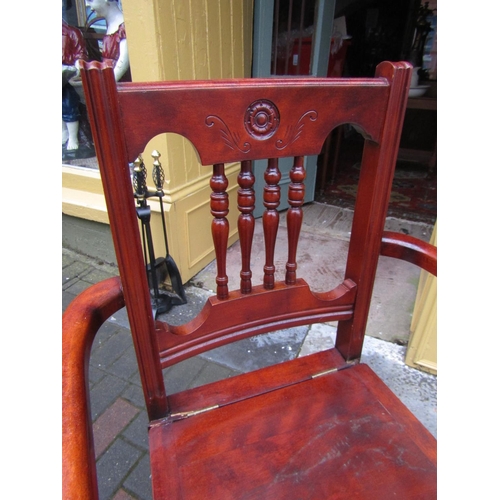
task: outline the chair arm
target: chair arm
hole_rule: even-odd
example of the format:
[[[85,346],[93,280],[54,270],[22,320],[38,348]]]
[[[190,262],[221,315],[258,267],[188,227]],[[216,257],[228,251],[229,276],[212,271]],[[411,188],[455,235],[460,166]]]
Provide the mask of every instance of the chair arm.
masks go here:
[[[396,232],[384,231],[382,239],[380,254],[386,256],[400,259],[414,264],[429,272],[437,277],[437,247],[414,237]]]
[[[74,299],[63,314],[62,325],[62,361],[63,365],[62,380],[62,391],[63,485],[63,499],[89,499],[98,498],[97,478],[90,407],[88,377],[89,361],[92,344],[98,330],[107,318],[124,306],[124,301],[120,278],[114,277],[93,285]]]

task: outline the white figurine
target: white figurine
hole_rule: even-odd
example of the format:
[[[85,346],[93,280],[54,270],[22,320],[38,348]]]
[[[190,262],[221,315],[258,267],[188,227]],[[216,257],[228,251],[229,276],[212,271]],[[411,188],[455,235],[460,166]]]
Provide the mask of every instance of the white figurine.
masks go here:
[[[128,50],[123,14],[116,0],[87,0],[86,5],[95,12],[98,17],[104,18],[107,26],[106,34],[103,39],[102,54],[103,61],[108,60],[112,61],[116,80],[130,80],[130,70]]]
[[[80,112],[79,107],[80,99],[76,91],[68,81],[78,75],[77,61],[82,59],[86,61],[87,57],[83,36],[79,30],[69,25],[63,19],[62,24],[62,142],[65,146],[67,151],[73,151],[79,148],[78,136]]]

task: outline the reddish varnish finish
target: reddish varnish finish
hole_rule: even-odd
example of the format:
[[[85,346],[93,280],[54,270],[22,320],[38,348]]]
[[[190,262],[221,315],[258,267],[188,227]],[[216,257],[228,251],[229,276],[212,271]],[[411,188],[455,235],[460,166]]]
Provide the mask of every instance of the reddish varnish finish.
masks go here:
[[[240,289],[242,293],[250,293],[252,289],[251,252],[255,223],[253,212],[255,205],[255,195],[253,187],[255,182],[255,178],[252,170],[252,166],[251,162],[246,160],[241,162],[241,170],[237,180],[240,187],[238,191],[238,208],[241,213],[238,219],[238,227],[242,262]]]
[[[437,277],[437,247],[411,236],[393,232],[384,231],[382,240],[381,251],[381,255],[387,256],[404,260],[417,265]]]
[[[228,181],[224,172],[224,164],[219,163],[214,165],[213,170],[213,175],[210,182],[212,193],[210,197],[210,202],[211,212],[214,218],[212,222],[212,231],[217,263],[217,275],[216,279],[217,287],[217,296],[220,300],[228,297],[228,278],[226,272],[226,258],[229,230],[229,223],[226,217],[229,211],[229,203],[227,191]]]
[[[367,365],[357,365],[335,372],[306,379],[293,385],[211,409],[190,417],[182,413],[174,413],[168,421],[153,423],[150,429],[151,463],[154,490],[158,492],[171,491],[174,498],[196,499],[205,497],[235,499],[257,498],[328,499],[357,499],[384,500],[388,498],[423,499],[436,498],[436,457],[433,437],[426,431],[421,432],[421,425]],[[253,374],[246,374],[241,378],[251,378]]]
[[[342,356],[335,350],[326,350],[307,356],[256,371],[224,380],[225,391],[221,392],[221,385],[217,382],[168,396],[171,412],[169,419],[172,415],[195,411],[198,409],[216,406],[225,406],[255,396],[308,380],[315,374],[341,369],[348,366]]]
[[[278,158],[272,158],[268,160],[268,166],[264,174],[264,178],[267,184],[264,188],[264,205],[266,209],[263,215],[263,224],[265,248],[265,253],[264,278],[263,282],[266,289],[273,289],[275,282],[274,278],[275,273],[274,258],[275,246],[279,222],[279,214],[277,209],[280,204],[280,195],[281,195],[279,183],[281,179],[281,174],[278,164]]]
[[[254,286],[251,294],[242,294],[239,290],[231,291],[225,301],[211,296],[197,317],[188,323],[180,326],[173,326],[158,322],[156,332],[163,368],[188,357],[236,340],[289,327],[322,322],[348,319],[352,317],[354,300],[357,286],[350,280],[346,280],[331,291],[323,293],[313,293],[304,279],[298,279],[293,287],[288,286],[283,282],[278,282],[271,291],[263,285]]]
[[[411,66],[405,62],[379,64],[375,78],[351,79],[264,79],[116,84],[111,66],[94,62],[82,66],[83,80],[121,279],[94,286],[70,305],[63,318],[63,477],[65,498],[96,498],[97,492],[88,398],[87,364],[92,339],[104,319],[126,303],[150,422],[151,471],[155,498],[367,498],[436,498],[436,441],[372,371],[359,363],[379,254],[406,260],[436,274],[436,247],[410,237],[383,231],[410,81]],[[169,132],[180,134],[192,141],[203,165],[212,167],[210,205],[217,269],[215,278],[217,295],[209,299],[196,319],[177,327],[153,319],[131,184],[129,167],[154,135]],[[365,137],[360,179],[344,279],[328,292],[313,293],[297,267],[305,178],[304,155],[318,155],[329,132],[343,123],[354,123]],[[339,320],[336,348],[175,395],[165,394],[162,369],[197,354],[242,338],[287,327]],[[251,251],[254,230],[255,182],[251,160],[266,160],[263,225],[265,241],[264,274],[252,273]],[[228,282],[226,260],[229,229],[228,212],[237,209],[242,261],[239,286]],[[275,248],[281,195],[287,196],[289,207],[287,214],[288,255],[285,281],[276,280]],[[225,164],[241,161],[236,207],[230,207]],[[288,193],[280,193],[278,159],[293,156]]]
[[[63,498],[97,498],[97,483],[90,403],[89,399],[88,370],[92,342],[99,328],[106,319],[124,306],[123,294],[119,278],[112,278],[92,286],[77,297],[67,308],[63,317],[62,328],[62,344],[63,368],[62,375],[62,401],[63,473]]]
[[[287,213],[288,246],[288,261],[286,265],[286,276],[285,280],[288,285],[292,285],[296,283],[297,257],[297,250],[300,233],[303,217],[302,206],[305,194],[305,187],[304,182],[306,175],[304,167],[304,157],[295,157],[293,166],[290,172],[290,183],[288,193],[288,200],[290,207]]]

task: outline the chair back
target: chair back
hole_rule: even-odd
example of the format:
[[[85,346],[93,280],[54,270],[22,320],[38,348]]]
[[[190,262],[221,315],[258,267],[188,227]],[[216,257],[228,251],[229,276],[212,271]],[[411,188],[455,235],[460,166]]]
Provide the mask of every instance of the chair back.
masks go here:
[[[122,284],[150,419],[160,418],[168,414],[168,399],[165,392],[162,369],[195,354],[253,335],[302,324],[339,320],[336,347],[348,363],[360,357],[383,232],[411,76],[411,66],[407,63],[380,63],[374,78],[286,78],[144,83],[115,83],[112,67],[104,63],[82,63],[82,77]],[[210,298],[198,317],[184,325],[174,326],[154,319],[131,180],[131,166],[143,152],[150,139],[161,133],[181,134],[193,144],[202,165],[212,168],[210,206],[212,217],[211,228],[217,262],[216,296]],[[344,278],[329,291],[313,292],[296,267],[305,189],[304,156],[319,154],[329,133],[341,124],[353,124],[365,139],[357,197]],[[262,221],[265,238],[265,263],[261,278],[251,267],[252,240],[255,222],[253,214],[255,204],[253,160],[267,160],[263,201],[265,208]],[[289,207],[287,213],[288,253],[285,280],[276,280],[274,254],[279,218],[278,208],[282,194],[287,196]],[[226,270],[226,254],[230,229],[227,216],[230,210],[237,210],[241,257],[240,283],[229,283]],[[241,162],[238,180],[237,206],[230,206],[225,165]],[[279,183],[281,175],[277,159],[293,156],[288,193],[281,193]],[[324,255],[327,260],[329,249],[324,248]]]

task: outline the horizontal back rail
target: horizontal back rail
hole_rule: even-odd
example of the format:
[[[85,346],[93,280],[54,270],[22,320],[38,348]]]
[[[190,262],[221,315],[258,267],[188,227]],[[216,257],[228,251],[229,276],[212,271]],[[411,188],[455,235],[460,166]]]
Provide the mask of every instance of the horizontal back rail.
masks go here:
[[[119,98],[123,125],[127,139],[128,158],[131,163],[143,150],[149,139],[161,133],[177,133],[187,138],[193,143],[203,165],[240,161],[319,154],[326,139],[331,130],[343,123],[351,123],[359,127],[369,139],[378,142],[383,125],[389,90],[387,79],[304,79],[269,79],[237,80],[210,82],[166,82],[149,84],[125,83],[119,85]]]
[[[262,286],[254,287],[252,294],[247,295],[237,291],[230,292],[228,299],[222,300],[211,296],[197,317],[185,325],[175,326],[157,322],[157,333],[163,368],[194,355],[233,341],[260,334],[301,325],[339,320],[346,320],[352,317],[356,293],[356,285],[348,279],[330,292],[316,293],[312,292],[304,280],[299,279],[294,286],[289,286],[284,282],[277,282],[273,289],[269,290]]]

